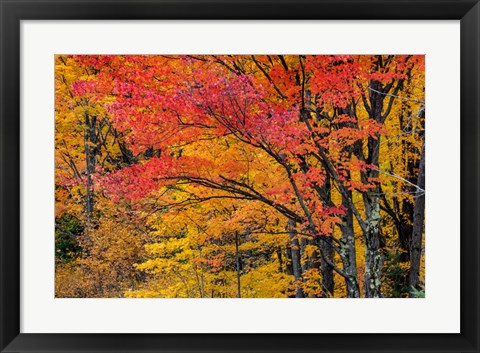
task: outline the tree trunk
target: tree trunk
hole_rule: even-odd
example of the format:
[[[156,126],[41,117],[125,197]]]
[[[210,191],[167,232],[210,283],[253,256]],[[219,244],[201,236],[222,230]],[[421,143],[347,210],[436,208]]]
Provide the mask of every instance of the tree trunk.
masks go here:
[[[378,234],[378,230],[375,228],[374,221],[368,224],[370,231],[366,236],[365,259],[365,268],[364,285],[365,297],[370,298],[381,298],[381,279],[384,256],[380,251],[380,247]]]
[[[344,197],[342,197],[342,203],[346,210],[346,214],[342,218],[341,233],[342,231],[341,244],[341,256],[345,273],[350,277],[345,278],[346,290],[346,294],[347,298],[360,298],[360,290],[358,280],[358,276],[356,260],[356,249],[353,225],[353,216],[348,204],[348,200]]]
[[[319,258],[322,281],[321,285],[322,291],[322,297],[332,297],[334,294],[335,286],[333,268],[324,260],[320,256],[320,260]],[[335,205],[334,204],[331,199],[331,182],[330,178],[327,174],[323,185],[319,188],[318,192],[321,197],[322,201],[325,205],[330,207]],[[334,264],[334,249],[328,244],[324,241],[317,241],[316,244],[318,245],[320,253],[329,261]],[[325,164],[324,167],[326,169]]]
[[[284,273],[283,262],[282,252],[281,247],[277,247],[276,249],[276,253],[279,264],[279,266],[278,268],[280,273]]]
[[[326,261],[321,261],[322,286],[322,297],[326,298],[327,297],[333,297],[335,288],[333,269]],[[320,244],[321,250],[325,257],[332,262],[334,261],[334,251],[332,247],[324,241],[320,241]]]
[[[419,286],[420,265],[422,252],[422,239],[424,224],[425,202],[425,145],[423,141],[417,184],[418,188],[416,192],[416,200],[414,210],[413,227],[412,238],[410,248],[410,262],[411,264],[409,274],[410,297],[414,297],[414,291],[419,289],[418,284]]]
[[[381,251],[382,247],[380,243],[381,238],[380,231],[380,227],[381,217],[378,196],[373,196],[380,191],[375,188],[370,193],[366,193],[363,195],[364,199],[366,217],[365,222],[366,229],[365,238],[365,266],[364,285],[365,297],[370,298],[377,298],[381,297],[381,283],[382,269],[384,261],[384,257]]]
[[[237,282],[237,297],[241,299],[241,275],[240,260],[241,262],[239,251],[239,239],[238,232],[235,232],[235,252],[236,262]]]
[[[96,117],[91,117],[85,112],[85,123],[86,125],[84,138],[85,142],[85,155],[86,161],[87,183],[86,213],[88,219],[91,219],[93,212],[94,203],[93,192],[94,194],[92,175],[95,171],[96,161],[96,149],[93,145],[97,143],[96,136]]]
[[[365,234],[365,268],[364,285],[365,297],[370,298],[377,298],[381,297],[382,268],[384,261],[384,257],[381,251],[383,247],[381,244],[381,237],[380,230],[382,218],[380,212],[380,195],[381,191],[377,182],[376,186],[368,192],[363,192],[363,197],[365,209],[365,225],[366,229]],[[380,140],[368,137],[368,156],[367,163],[373,165],[376,169],[369,168],[366,172],[362,174],[362,182],[367,183],[370,178],[377,179],[379,176],[379,161]]]
[[[293,270],[293,265],[291,248],[291,244],[287,244],[285,248],[285,256],[287,261],[285,261],[285,273],[288,275],[294,275]]]
[[[306,257],[305,253],[306,247],[308,243],[306,238],[304,237],[306,236],[300,236],[299,242],[300,248],[300,258],[301,268],[301,272],[304,273],[309,269],[312,268],[312,264],[310,263],[310,259]]]
[[[295,281],[296,291],[295,298],[304,298],[305,296],[303,291],[300,285],[302,281],[302,277],[301,258],[299,242],[297,236],[295,229],[295,221],[289,219],[288,224],[288,231],[290,239],[291,245],[291,253],[293,273]]]
[[[365,227],[364,231],[365,249],[365,272],[364,281],[365,297],[374,298],[381,297],[382,269],[384,261],[384,257],[382,250],[384,246],[382,237],[380,232],[381,224],[380,201],[381,189],[377,181],[375,187],[368,192],[363,192],[363,197],[365,209]],[[402,86],[399,80],[394,87],[394,82],[384,85],[380,82],[372,79],[369,83],[368,99],[369,103],[367,101],[367,97],[363,96],[364,105],[369,114],[369,117],[378,123],[383,124],[389,114],[396,95]],[[358,152],[363,160],[374,168],[368,168],[361,176],[364,183],[369,183],[371,179],[378,180],[379,174],[379,166],[380,138],[376,138],[369,136],[367,145],[368,153],[368,158],[363,158],[363,152],[360,148]],[[375,70],[381,72],[386,66],[389,59],[384,59],[381,55],[377,55]],[[389,96],[386,109],[384,102],[387,96]]]
[[[94,188],[92,176],[94,174],[96,166],[96,159],[98,151],[97,145],[98,141],[97,130],[97,116],[90,116],[86,111],[84,115],[85,121],[84,142],[86,166],[87,183],[86,186],[86,228],[86,239],[89,240],[89,233],[93,225],[94,199]]]

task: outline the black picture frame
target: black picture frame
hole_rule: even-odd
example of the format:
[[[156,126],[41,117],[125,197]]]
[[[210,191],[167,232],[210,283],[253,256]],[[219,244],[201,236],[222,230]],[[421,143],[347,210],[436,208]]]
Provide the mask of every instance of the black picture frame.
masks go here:
[[[1,22],[1,34],[0,51],[1,55],[0,182],[0,245],[1,253],[0,272],[1,276],[0,289],[0,349],[5,352],[220,352],[457,352],[479,352],[479,218],[479,154],[480,46],[480,5],[477,0],[301,0],[229,0],[139,0],[108,1],[68,0],[0,0]],[[154,19],[302,19],[370,19],[395,20],[400,19],[461,20],[461,334],[34,334],[20,333],[20,160],[21,156],[20,123],[20,21],[25,20],[76,20],[80,19],[98,20],[129,19],[141,20]]]

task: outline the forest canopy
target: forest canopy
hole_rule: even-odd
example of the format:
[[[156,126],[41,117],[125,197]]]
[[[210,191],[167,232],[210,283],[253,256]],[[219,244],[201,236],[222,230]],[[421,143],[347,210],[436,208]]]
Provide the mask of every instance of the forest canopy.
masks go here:
[[[55,60],[55,227],[56,297],[205,298],[380,298],[425,297],[424,244],[425,182],[425,59],[423,55],[56,55]]]

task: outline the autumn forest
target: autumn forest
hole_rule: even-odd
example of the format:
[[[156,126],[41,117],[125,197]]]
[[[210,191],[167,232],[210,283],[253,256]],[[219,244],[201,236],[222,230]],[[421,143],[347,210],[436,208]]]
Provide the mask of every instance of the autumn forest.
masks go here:
[[[64,298],[425,298],[425,56],[419,55],[55,55],[55,296]]]

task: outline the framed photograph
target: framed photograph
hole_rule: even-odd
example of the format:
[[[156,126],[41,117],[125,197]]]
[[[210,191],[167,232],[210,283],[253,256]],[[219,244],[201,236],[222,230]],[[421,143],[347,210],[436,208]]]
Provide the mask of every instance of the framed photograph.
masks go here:
[[[479,223],[478,218],[480,7],[477,0],[255,1],[34,1],[1,0],[1,243],[0,348],[2,352],[310,352],[479,352]]]

